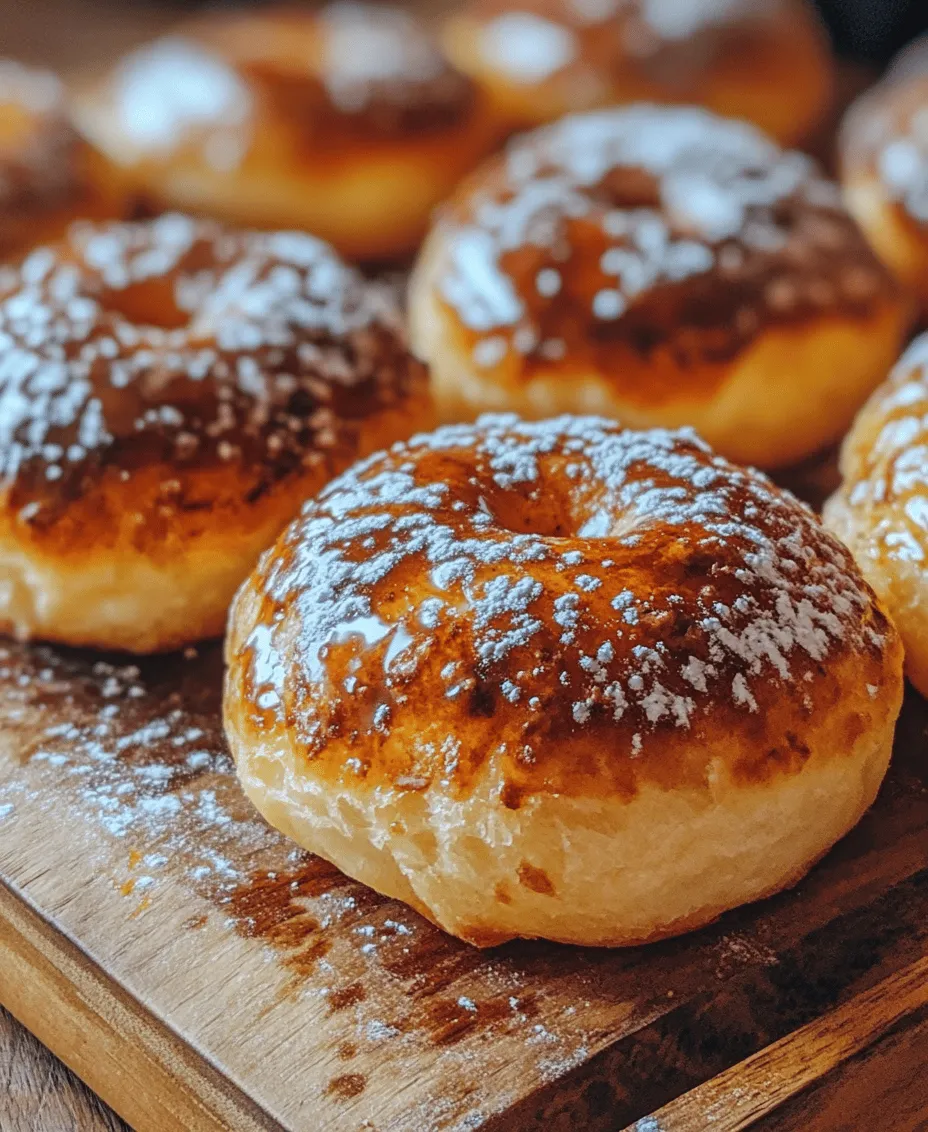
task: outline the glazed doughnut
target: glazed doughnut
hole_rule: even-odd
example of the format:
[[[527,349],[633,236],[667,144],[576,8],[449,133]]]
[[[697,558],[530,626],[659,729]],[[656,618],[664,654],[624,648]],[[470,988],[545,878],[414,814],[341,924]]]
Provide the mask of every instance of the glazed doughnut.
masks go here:
[[[854,824],[873,800],[887,765],[903,687],[899,638],[847,552],[802,505],[759,473],[729,465],[688,430],[637,432],[588,416],[525,424],[513,416],[487,416],[475,425],[448,426],[372,457],[329,484],[267,552],[233,604],[226,647],[225,727],[243,787],[269,822],[350,875],[412,905],[443,928],[480,946],[534,936],[587,945],[628,945],[696,928],[731,907],[791,885]]]
[[[179,208],[261,228],[298,227],[330,241],[344,254],[365,260],[409,253],[423,236],[431,210],[491,147],[500,133],[472,82],[453,69],[412,16],[381,4],[337,3],[315,12],[273,8],[255,14],[213,15],[190,25],[184,34],[161,39],[129,54],[100,82],[91,83],[77,99],[77,118],[86,135],[119,166],[128,186],[156,207]]]
[[[424,372],[407,352],[397,309],[323,243],[305,234],[232,232],[170,213],[152,223],[75,225],[65,243],[37,249],[0,277],[0,627],[4,631],[71,644],[145,652],[168,649],[221,633],[231,596],[259,557],[310,494],[354,460],[431,422]]]
[[[46,240],[58,238],[76,217],[99,218],[117,215],[119,208],[118,194],[105,177],[105,165],[80,138],[69,120],[63,86],[51,72],[28,68],[10,59],[0,59],[0,257],[8,258]]]
[[[899,628],[905,646],[907,675],[922,694],[928,696],[928,441],[928,334],[914,341],[884,385],[875,392],[861,412],[844,443],[841,455],[842,485],[825,505],[825,523],[848,545],[866,577],[885,604]]]
[[[486,90],[498,115],[519,128],[537,126],[572,112],[640,101],[699,104],[723,115],[749,119],[785,144],[805,140],[828,112],[833,93],[833,65],[824,32],[806,0],[529,0],[474,0],[446,23],[443,40],[451,59]]]
[[[795,462],[842,436],[857,409],[897,357],[908,315],[892,279],[841,205],[837,187],[821,177],[808,157],[778,148],[752,127],[696,109],[641,106],[575,116],[525,136],[469,178],[442,212],[420,255],[409,286],[412,346],[430,366],[439,412],[446,421],[473,419],[482,411],[510,410],[534,419],[566,412],[600,412],[635,427],[691,425],[728,458],[770,468]]]
[[[901,68],[898,80],[886,81],[861,96],[848,113],[842,127],[839,144],[841,176],[848,207],[878,253],[910,291],[917,296],[923,314],[928,313],[928,73],[917,68],[914,64]]]

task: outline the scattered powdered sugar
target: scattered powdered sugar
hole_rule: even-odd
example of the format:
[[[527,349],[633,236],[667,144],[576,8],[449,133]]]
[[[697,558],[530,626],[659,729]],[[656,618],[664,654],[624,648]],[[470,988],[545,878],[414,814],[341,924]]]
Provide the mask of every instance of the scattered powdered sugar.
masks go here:
[[[683,42],[698,34],[750,21],[771,19],[783,6],[774,0],[587,0],[563,0],[545,5],[542,13],[517,7],[499,11],[495,4],[492,16],[482,24],[479,47],[482,57],[517,83],[541,82],[572,66],[574,73],[574,98],[600,90],[594,71],[597,63],[620,75],[623,64],[642,55],[656,54],[664,45]],[[700,59],[707,51],[703,42],[701,52],[692,54]]]
[[[809,157],[780,149],[750,124],[719,118],[701,109],[641,106],[571,116],[512,143],[501,163],[441,218],[446,250],[436,269],[438,292],[477,339],[473,361],[483,368],[499,365],[509,353],[556,359],[560,324],[580,317],[588,339],[621,332],[627,312],[654,323],[658,336],[706,330],[706,278],[713,288],[713,327],[740,340],[750,338],[771,318],[795,317],[868,299],[889,284],[842,206],[836,186],[822,177]],[[674,325],[665,329],[651,297],[672,287],[694,296],[692,317],[684,304],[662,304],[674,312]]]
[[[752,714],[836,654],[883,647],[868,592],[845,551],[798,502],[759,473],[730,466],[689,432],[631,432],[602,419],[566,417],[536,424],[503,415],[417,437],[354,467],[323,490],[263,561],[254,583],[262,596],[262,612],[242,651],[255,697],[269,689],[312,756],[323,756],[336,718],[336,735],[356,735],[354,771],[369,773],[366,738],[373,731],[421,745],[413,763],[453,777],[458,765],[454,739],[474,715],[493,719],[494,741],[529,765],[555,744],[551,735],[602,725],[629,739],[629,754],[645,754],[651,733],[689,729],[695,718],[723,711]],[[567,463],[578,469],[573,481],[562,474]]]
[[[261,819],[241,793],[223,737],[220,710],[222,667],[220,647],[206,644],[196,656],[147,658],[128,664],[44,646],[9,644],[0,648],[6,746],[0,762],[0,822],[28,823],[33,843],[48,828],[66,829],[76,894],[60,922],[65,930],[74,905],[88,914],[86,891],[96,892],[97,955],[113,958],[156,925],[172,924],[171,947],[176,963],[241,955],[242,937],[266,949],[267,976],[253,979],[247,1009],[260,1020],[270,1011],[300,1011],[303,996],[323,1001],[323,1044],[334,1034],[361,1056],[369,1046],[401,1070],[427,1053],[456,1074],[489,1035],[553,1077],[583,1058],[591,1039],[572,1007],[542,1001],[553,971],[574,1002],[586,996],[590,965],[603,961],[597,953],[575,963],[553,948],[486,954],[446,935],[401,904],[389,901],[300,850]],[[162,993],[135,970],[129,984],[158,1010]],[[180,928],[178,912],[194,913]],[[431,1116],[420,1127],[436,1127]]]
[[[128,469],[135,459],[166,460],[178,467],[209,452],[213,458],[291,467],[323,459],[322,452],[347,438],[345,417],[397,403],[420,376],[406,350],[399,312],[385,290],[367,283],[323,242],[303,233],[241,233],[169,213],[150,223],[77,225],[64,245],[36,250],[0,280],[0,468],[10,478],[25,470],[53,484],[86,476],[88,460],[106,459]],[[153,287],[151,324],[141,324],[120,308],[139,288]],[[34,501],[24,501],[23,519],[35,519]],[[161,445],[156,456],[143,442]]]

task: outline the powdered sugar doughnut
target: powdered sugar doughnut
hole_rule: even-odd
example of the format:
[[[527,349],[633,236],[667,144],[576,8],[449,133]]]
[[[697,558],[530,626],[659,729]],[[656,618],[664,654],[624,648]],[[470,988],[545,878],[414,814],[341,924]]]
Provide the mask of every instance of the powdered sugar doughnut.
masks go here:
[[[752,121],[783,142],[795,143],[808,137],[827,113],[833,94],[834,72],[826,37],[811,6],[803,0],[474,0],[455,11],[445,25],[443,41],[452,60],[487,91],[499,115],[519,128],[537,126],[571,112],[642,101],[702,105],[718,113]]]
[[[848,206],[878,253],[919,300],[923,313],[928,312],[928,72],[905,68],[897,79],[887,80],[863,95],[850,110],[841,129],[839,152],[841,164],[841,175]]]
[[[430,420],[424,373],[407,352],[396,305],[319,241],[303,234],[234,233],[174,214],[149,224],[76,225],[66,243],[38,249],[0,278],[0,625],[23,636],[143,652],[170,648],[221,632],[231,596],[257,558],[309,495],[358,457],[410,433]]]
[[[805,155],[781,150],[752,127],[695,110],[641,107],[575,116],[516,141],[505,154],[474,174],[440,216],[416,266],[409,291],[412,346],[430,365],[439,411],[446,420],[472,419],[482,411],[507,409],[535,419],[559,412],[600,412],[637,427],[691,425],[730,458],[771,468],[797,461],[841,436],[859,406],[896,358],[908,315],[892,281],[841,204],[838,190]]]
[[[255,13],[212,13],[126,55],[104,79],[91,81],[77,100],[77,119],[85,134],[118,165],[129,188],[157,207],[182,208],[257,227],[297,227],[328,239],[345,255],[366,259],[410,253],[425,233],[430,211],[497,141],[499,128],[472,82],[453,68],[414,16],[386,5],[341,1],[314,12],[293,7],[265,9]]]
[[[871,804],[887,766],[902,686],[899,638],[847,552],[802,505],[759,473],[731,466],[689,432],[633,432],[596,417],[525,423],[504,415],[414,438],[349,470],[323,490],[266,554],[234,602],[227,641],[226,731],[244,789],[271,823],[375,889],[407,901],[450,932],[483,946],[521,935],[587,944],[627,944],[680,932],[794,882]]]
[[[844,443],[841,456],[842,485],[825,506],[825,523],[849,546],[865,576],[883,600],[897,623],[905,645],[907,674],[919,690],[928,697],[928,472],[928,334],[914,341],[883,386],[876,391],[861,412]]]
[[[101,162],[80,139],[70,122],[62,85],[53,73],[26,67],[10,59],[0,59],[0,255],[8,257],[47,239],[59,237],[74,218],[115,216],[119,208],[118,196]]]

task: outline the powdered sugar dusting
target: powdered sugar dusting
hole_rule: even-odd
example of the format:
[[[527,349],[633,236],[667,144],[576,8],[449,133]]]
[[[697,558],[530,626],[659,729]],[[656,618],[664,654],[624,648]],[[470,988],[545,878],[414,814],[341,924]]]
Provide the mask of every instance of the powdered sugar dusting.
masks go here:
[[[634,432],[597,418],[566,418],[531,424],[509,417],[485,417],[475,426],[450,426],[369,459],[329,485],[265,557],[254,584],[262,596],[262,616],[242,647],[253,699],[271,688],[276,709],[258,715],[271,721],[283,710],[312,758],[324,759],[331,736],[355,734],[353,775],[376,774],[366,736],[376,729],[382,741],[419,745],[410,759],[419,777],[456,777],[460,736],[475,718],[492,719],[492,742],[526,768],[543,760],[555,735],[605,727],[623,754],[645,758],[655,735],[689,730],[707,715],[754,715],[771,696],[802,695],[806,675],[835,655],[883,646],[868,592],[845,552],[805,508],[758,473],[730,466],[688,432]],[[383,728],[374,726],[381,705],[390,707]],[[427,692],[429,727],[418,724]],[[291,665],[274,664],[277,655],[292,655]]]
[[[544,364],[568,338],[568,352],[626,335],[633,348],[665,338],[686,356],[711,337],[713,357],[736,349],[772,320],[801,318],[866,302],[890,285],[842,206],[836,187],[822,177],[809,157],[780,149],[753,127],[695,109],[640,106],[573,116],[512,143],[504,159],[443,216],[441,230],[447,246],[434,280],[439,293],[474,337],[473,361],[488,369],[516,356]]]
[[[104,461],[128,471],[138,462],[168,461],[176,468],[209,459],[276,466],[280,473],[323,458],[324,452],[345,440],[350,420],[401,400],[422,377],[406,351],[398,310],[384,290],[366,283],[319,240],[300,233],[236,233],[176,214],[143,225],[77,225],[65,245],[36,250],[0,281],[0,467],[7,478],[26,476],[33,485],[83,482]],[[22,518],[35,521],[34,499],[23,499],[17,505],[30,509]],[[151,323],[136,321],[149,308]]]
[[[596,953],[576,972],[565,972],[562,954],[488,955],[447,936],[404,906],[384,898],[300,850],[261,819],[241,793],[223,738],[220,711],[222,668],[220,648],[210,645],[188,657],[148,658],[131,665],[42,646],[0,646],[0,667],[7,747],[0,762],[0,821],[29,821],[37,829],[65,825],[75,862],[75,888],[104,880],[108,896],[92,911],[102,935],[117,952],[149,932],[170,930],[174,955],[203,958],[243,954],[241,937],[265,949],[266,969],[250,960],[250,1016],[304,1009],[303,998],[322,1006],[320,1047],[332,1060],[331,1033],[362,1056],[369,1049],[400,1066],[429,1054],[453,1077],[466,1068],[478,1042],[512,1043],[532,1066],[543,1061],[546,1077],[558,1076],[584,1055],[590,1040],[574,1010],[560,1001],[538,1007],[552,966],[573,986],[572,1002],[584,993],[590,963],[603,962]],[[178,910],[200,912],[180,927]],[[433,1114],[416,1127],[434,1128]]]

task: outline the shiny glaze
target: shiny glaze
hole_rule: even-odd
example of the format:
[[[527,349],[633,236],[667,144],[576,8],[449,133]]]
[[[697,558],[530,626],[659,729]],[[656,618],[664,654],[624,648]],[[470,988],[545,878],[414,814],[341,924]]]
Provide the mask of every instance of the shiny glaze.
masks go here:
[[[440,219],[430,281],[473,365],[501,384],[521,384],[541,376],[594,373],[613,384],[622,397],[650,405],[679,398],[709,398],[730,372],[726,364],[771,328],[864,318],[895,298],[895,285],[842,205],[838,191],[805,155],[780,149],[752,127],[691,108],[637,107],[574,116],[513,142],[507,153],[468,181]]]
[[[327,245],[307,235],[237,233],[175,214],[150,223],[77,226],[65,243],[35,250],[21,264],[0,272],[0,463],[7,511],[37,537],[73,523],[76,515],[100,527],[108,514],[115,529],[127,504],[155,491],[165,512],[206,510],[218,495],[238,492],[243,503],[253,504],[280,482],[320,470],[326,479],[359,455],[358,434],[365,423],[424,398],[424,372],[407,352],[394,298],[344,265]]]
[[[898,682],[899,641],[846,551],[800,503],[758,473],[730,466],[688,432],[634,433],[597,418],[568,418],[526,425],[511,417],[486,417],[475,426],[454,426],[420,437],[357,466],[328,486],[265,556],[237,599],[229,625],[226,712],[235,711],[237,730],[253,728],[255,744],[293,743],[304,752],[306,776],[348,786],[467,793],[488,779],[497,785],[501,805],[518,808],[526,796],[545,792],[632,797],[642,782],[704,789],[724,734],[727,770],[740,782],[799,771],[821,726],[834,729],[836,758],[885,707],[884,684]],[[845,702],[849,665],[870,696]]]

